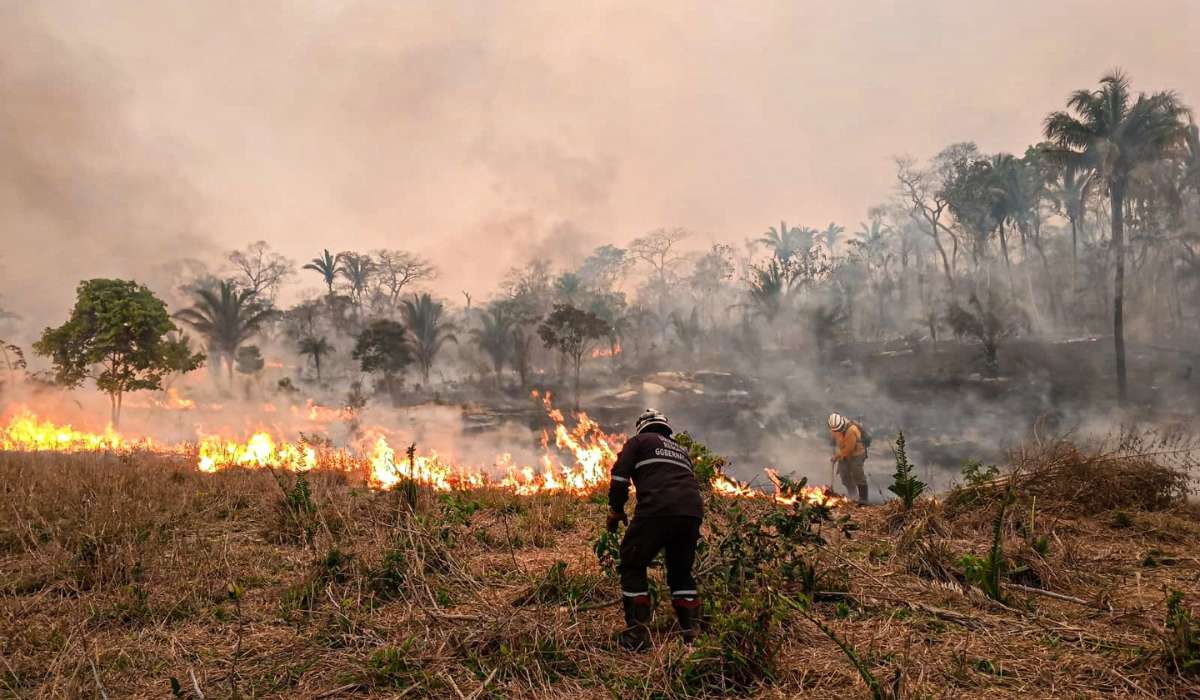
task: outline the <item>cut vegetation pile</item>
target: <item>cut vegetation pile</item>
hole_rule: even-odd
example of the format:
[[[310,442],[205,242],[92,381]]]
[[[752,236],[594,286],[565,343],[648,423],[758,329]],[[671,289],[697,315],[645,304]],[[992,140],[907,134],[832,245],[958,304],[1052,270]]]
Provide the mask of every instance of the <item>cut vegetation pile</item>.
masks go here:
[[[335,473],[298,475],[234,470],[206,476],[165,458],[142,455],[0,454],[0,697],[203,697],[672,698],[731,695],[761,697],[1200,697],[1200,513],[1186,502],[1194,445],[1182,439],[1132,434],[1092,449],[1060,441],[1016,453],[1007,476],[983,464],[966,465],[962,486],[937,501],[921,494],[914,481],[896,488],[913,498],[871,508],[835,508],[711,495],[697,567],[705,603],[706,631],[692,648],[682,646],[660,584],[651,653],[621,652],[612,634],[620,627],[614,539],[603,535],[604,495],[517,497],[497,489],[439,494],[406,483],[389,492],[374,492]],[[718,458],[692,445],[701,472]],[[896,479],[914,478],[906,462]]]

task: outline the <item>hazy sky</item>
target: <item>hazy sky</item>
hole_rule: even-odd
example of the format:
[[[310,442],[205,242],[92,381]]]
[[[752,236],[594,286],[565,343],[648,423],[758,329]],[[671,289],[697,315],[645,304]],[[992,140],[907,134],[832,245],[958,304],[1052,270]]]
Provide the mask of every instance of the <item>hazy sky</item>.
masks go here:
[[[1200,3],[1190,0],[1105,1],[751,2],[702,4],[693,2],[314,2],[258,0],[53,1],[0,0],[0,296],[37,326],[62,320],[78,279],[105,275],[148,276],[150,267],[181,256],[210,257],[261,237],[298,260],[328,249],[406,248],[426,254],[443,268],[439,292],[486,294],[507,267],[537,254],[576,260],[597,243],[627,240],[651,228],[677,225],[732,242],[757,235],[780,219],[821,227],[832,219],[853,228],[890,191],[893,154],[930,155],[949,142],[973,139],[985,150],[1020,150],[1037,139],[1043,115],[1113,66],[1124,66],[1140,90],[1173,89],[1200,105]]]

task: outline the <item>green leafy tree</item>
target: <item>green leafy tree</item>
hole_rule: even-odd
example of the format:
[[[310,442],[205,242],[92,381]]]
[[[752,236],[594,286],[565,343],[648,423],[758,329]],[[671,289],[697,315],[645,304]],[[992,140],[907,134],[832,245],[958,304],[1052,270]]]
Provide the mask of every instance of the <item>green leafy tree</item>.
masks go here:
[[[302,339],[299,343],[298,347],[298,351],[301,355],[310,357],[314,365],[318,382],[321,381],[321,364],[322,358],[327,356],[333,352],[333,347],[324,336],[318,337],[314,337],[310,336]]]
[[[395,321],[385,319],[371,322],[357,338],[352,353],[352,358],[358,361],[362,371],[379,375],[389,396],[394,402],[398,395],[397,378],[402,375],[413,359],[407,331],[403,325]]]
[[[444,306],[441,302],[435,302],[427,292],[403,301],[401,309],[406,325],[414,340],[413,350],[422,373],[423,383],[428,384],[431,367],[438,353],[446,342],[458,343],[454,325],[443,318]]]
[[[538,332],[546,348],[557,350],[572,362],[574,373],[574,399],[576,410],[579,405],[579,389],[581,369],[584,356],[594,341],[607,337],[610,332],[610,325],[594,313],[565,304],[555,304],[553,310],[539,326]]]
[[[333,295],[333,286],[341,269],[341,255],[336,256],[331,254],[328,249],[324,249],[322,255],[313,259],[308,263],[304,265],[302,269],[314,271],[321,275],[324,282],[327,286],[328,294]]]
[[[1068,98],[1067,111],[1056,111],[1047,116],[1044,126],[1044,134],[1056,147],[1052,153],[1062,162],[1095,169],[1097,180],[1108,192],[1114,266],[1113,321],[1118,400],[1124,404],[1128,394],[1124,332],[1124,302],[1126,246],[1124,232],[1126,198],[1135,170],[1141,166],[1161,160],[1176,147],[1186,142],[1186,108],[1173,92],[1133,95],[1128,78],[1119,70],[1102,78],[1098,90],[1078,89]]]
[[[578,274],[567,272],[560,275],[554,282],[554,290],[556,298],[562,302],[573,305],[579,302],[585,291],[583,279]]]
[[[232,386],[236,352],[245,342],[259,332],[267,322],[275,317],[276,311],[248,289],[240,289],[234,281],[227,280],[219,283],[216,288],[200,288],[195,291],[195,304],[190,308],[177,312],[176,318],[191,327],[205,339],[209,354],[218,362],[218,369],[222,361],[226,366],[229,385]]]
[[[508,304],[502,303],[493,303],[486,312],[479,312],[481,325],[470,330],[473,342],[486,354],[492,362],[498,387],[504,366],[514,353],[512,331],[516,320]]]
[[[147,287],[132,281],[113,279],[95,279],[82,282],[78,287],[76,303],[67,322],[56,328],[46,328],[33,348],[37,353],[52,358],[56,383],[68,387],[78,387],[88,378],[93,379],[98,389],[110,396],[113,426],[119,425],[123,395],[131,391],[160,389],[164,376],[170,373],[191,371],[203,364],[204,356],[198,353],[182,356],[172,350],[166,339],[167,333],[177,330],[163,304]]]
[[[594,290],[602,292],[610,291],[622,277],[629,266],[630,262],[625,250],[611,245],[605,245],[595,249],[582,263],[577,273],[587,287]]]

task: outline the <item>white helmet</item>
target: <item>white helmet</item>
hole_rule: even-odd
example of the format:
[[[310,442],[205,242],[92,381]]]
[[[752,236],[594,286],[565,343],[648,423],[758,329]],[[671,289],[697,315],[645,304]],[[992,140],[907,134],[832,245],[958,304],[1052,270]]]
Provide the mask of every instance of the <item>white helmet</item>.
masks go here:
[[[648,428],[655,425],[663,426],[669,431],[673,432],[667,420],[666,416],[656,409],[651,408],[647,408],[637,419],[635,423],[635,434],[639,434],[643,432]]]
[[[841,432],[847,428],[849,424],[849,420],[841,414],[835,413],[831,413],[827,420],[827,424],[830,429],[837,432]]]

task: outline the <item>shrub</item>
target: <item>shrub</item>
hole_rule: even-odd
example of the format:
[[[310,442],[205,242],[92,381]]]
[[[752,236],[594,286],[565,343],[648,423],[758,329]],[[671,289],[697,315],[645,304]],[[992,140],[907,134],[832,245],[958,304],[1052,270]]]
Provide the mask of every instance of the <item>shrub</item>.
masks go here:
[[[1183,605],[1183,593],[1173,589],[1167,599],[1167,611],[1165,623],[1166,631],[1164,639],[1165,655],[1170,669],[1181,675],[1193,675],[1200,674],[1200,626],[1194,621],[1188,608]]]
[[[674,440],[689,451],[690,458],[693,464],[695,474],[702,488],[706,488],[728,463],[726,459],[709,450],[704,444],[697,441],[684,431],[675,435]]]
[[[970,583],[980,588],[991,599],[1002,602],[1006,599],[1000,583],[1006,566],[1003,549],[1003,523],[1008,508],[1014,499],[1011,481],[999,504],[999,508],[993,523],[992,541],[987,557],[980,557],[969,554],[962,557],[959,562],[963,569],[965,579]]]
[[[785,616],[785,609],[780,598],[765,588],[743,596],[727,609],[710,603],[706,608],[706,628],[693,650],[683,661],[678,676],[679,692],[687,697],[712,693],[725,694],[744,694],[759,683],[773,680],[777,672],[779,652],[782,642],[782,622]]]
[[[893,483],[889,488],[901,501],[905,510],[911,510],[916,499],[924,492],[926,485],[914,475],[912,466],[909,462],[906,454],[904,434],[900,432],[893,448],[896,464],[896,470]]]

